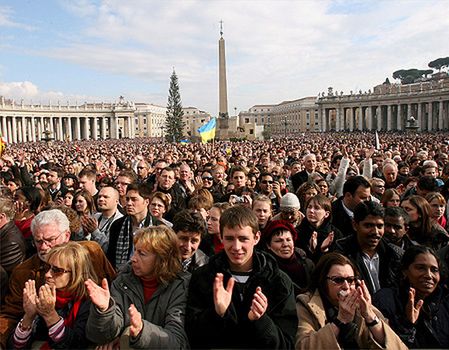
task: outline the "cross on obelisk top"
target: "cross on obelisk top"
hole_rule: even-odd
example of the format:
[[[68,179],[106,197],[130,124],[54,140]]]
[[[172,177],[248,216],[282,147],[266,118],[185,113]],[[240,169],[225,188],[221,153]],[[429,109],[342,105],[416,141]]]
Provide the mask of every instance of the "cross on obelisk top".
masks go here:
[[[220,34],[222,38],[223,35],[223,22],[221,19],[219,23],[220,23]]]

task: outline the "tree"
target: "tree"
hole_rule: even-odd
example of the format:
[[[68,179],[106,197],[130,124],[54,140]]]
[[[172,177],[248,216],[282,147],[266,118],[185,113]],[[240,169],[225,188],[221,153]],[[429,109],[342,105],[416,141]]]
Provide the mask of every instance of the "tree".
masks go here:
[[[178,78],[174,69],[170,78],[170,84],[167,107],[165,128],[166,134],[165,136],[167,141],[172,142],[179,142],[183,137],[183,131],[185,124],[182,119],[183,115],[182,107],[181,98],[179,90]]]
[[[430,68],[437,69],[441,72],[441,69],[447,67],[449,67],[449,57],[444,57],[446,58],[439,58],[435,60],[430,62],[428,65]]]
[[[413,83],[417,81],[417,79],[425,77],[428,75],[433,73],[433,71],[431,70],[408,69],[407,70],[401,69],[401,70],[394,71],[392,75],[394,79],[400,79],[402,84],[409,84]]]

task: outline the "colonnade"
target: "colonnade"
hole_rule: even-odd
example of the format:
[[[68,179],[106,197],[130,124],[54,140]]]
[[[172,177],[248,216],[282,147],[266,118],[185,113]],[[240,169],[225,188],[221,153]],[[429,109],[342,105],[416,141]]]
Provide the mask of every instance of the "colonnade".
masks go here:
[[[420,102],[398,103],[393,103],[385,104],[385,101],[377,104],[372,102],[366,105],[362,103],[357,104],[351,103],[331,103],[321,104],[320,109],[320,130],[325,131],[334,130],[339,131],[370,130],[397,131],[411,129],[419,131],[426,131],[449,130],[449,100],[445,100]]]
[[[93,140],[110,138],[117,139],[123,137],[135,138],[135,122],[134,114],[130,115],[122,116],[114,114],[110,116],[68,115],[33,115],[10,113],[0,110],[0,132],[2,136],[8,143],[27,142],[31,142],[54,139],[60,141],[87,140]]]

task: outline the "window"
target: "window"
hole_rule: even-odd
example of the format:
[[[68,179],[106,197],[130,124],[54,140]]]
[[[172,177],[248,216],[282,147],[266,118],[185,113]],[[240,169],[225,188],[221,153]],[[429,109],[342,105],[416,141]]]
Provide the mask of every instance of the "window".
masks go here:
[[[245,123],[248,124],[249,122],[249,118],[245,118]]]
[[[252,129],[250,129],[249,132],[249,134],[254,134],[254,130]]]

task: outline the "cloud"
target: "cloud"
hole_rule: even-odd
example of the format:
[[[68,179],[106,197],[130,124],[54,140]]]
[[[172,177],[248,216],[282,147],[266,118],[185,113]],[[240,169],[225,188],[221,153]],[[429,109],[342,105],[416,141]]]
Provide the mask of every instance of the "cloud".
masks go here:
[[[69,100],[71,104],[76,102],[82,103],[85,101],[91,102],[98,101],[103,101],[97,96],[93,96],[70,94],[57,91],[41,91],[38,86],[29,81],[24,81],[22,82],[0,82],[0,96],[3,96],[9,99],[14,99],[18,103],[23,99],[24,103],[37,103],[48,104],[50,100],[53,104],[59,102],[64,105]]]
[[[60,2],[64,10],[73,15],[77,21],[76,31],[68,31],[58,34],[66,39],[62,46],[35,47],[33,53],[92,69],[96,72],[132,78],[140,83],[141,91],[134,87],[132,91],[124,91],[125,96],[148,97],[156,99],[153,103],[165,104],[169,78],[173,66],[178,74],[183,102],[216,114],[218,107],[218,53],[219,21],[223,19],[226,44],[229,106],[247,109],[254,104],[274,103],[309,96],[313,96],[331,86],[346,93],[350,91],[367,90],[380,83],[395,70],[406,67],[425,68],[430,60],[447,55],[447,48],[440,42],[447,33],[447,1],[327,1],[179,1],[115,0],[101,1],[77,0]],[[145,95],[150,85],[153,95]]]
[[[11,8],[6,6],[0,6],[0,27],[6,27],[22,29],[24,30],[31,31],[35,29],[34,27],[26,24],[17,22],[12,19],[13,12]]]

